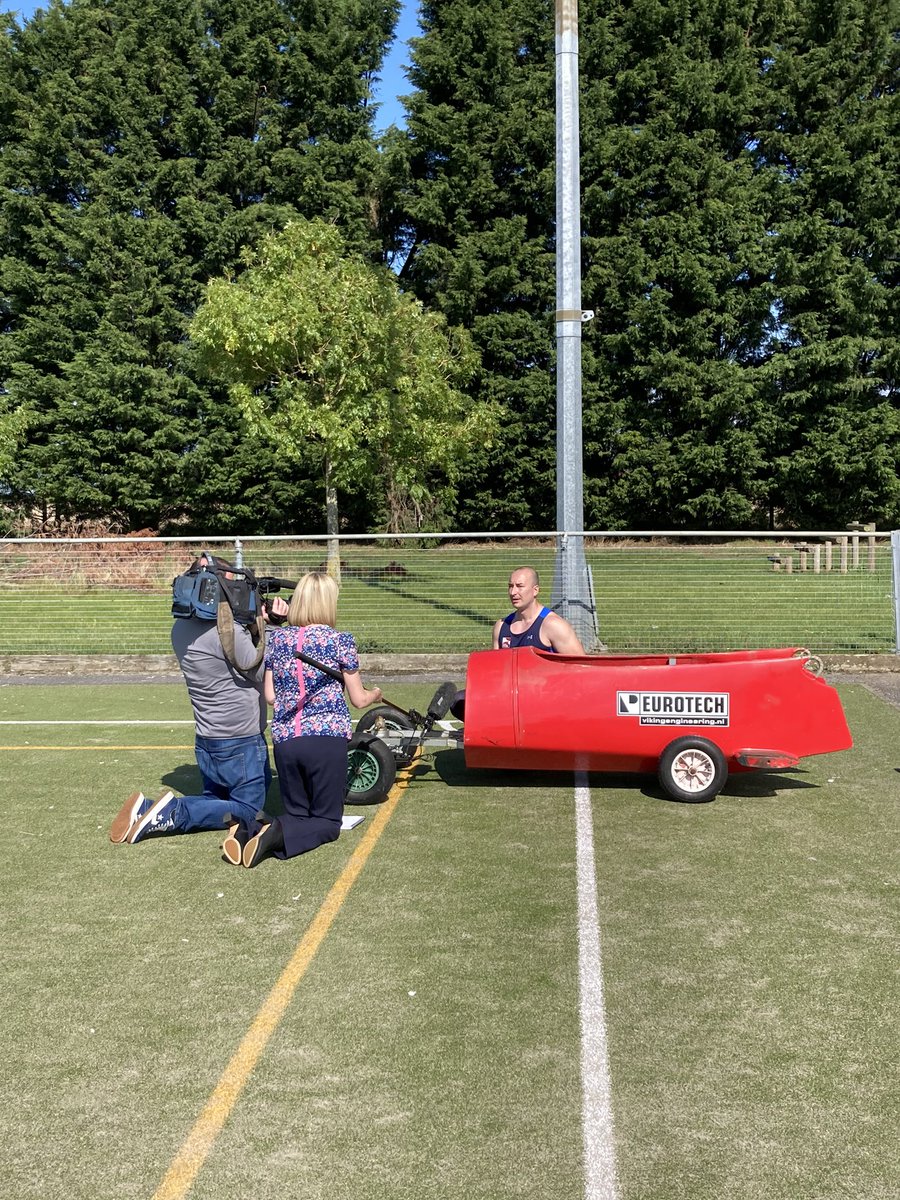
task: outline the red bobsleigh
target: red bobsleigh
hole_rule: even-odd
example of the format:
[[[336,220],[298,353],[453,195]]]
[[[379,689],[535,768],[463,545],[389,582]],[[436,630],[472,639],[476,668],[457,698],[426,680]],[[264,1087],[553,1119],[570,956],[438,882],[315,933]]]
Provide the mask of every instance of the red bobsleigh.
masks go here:
[[[822,662],[803,649],[789,648],[666,655],[561,656],[528,647],[472,653],[468,658],[464,729],[449,729],[442,720],[456,693],[456,685],[447,682],[438,689],[425,715],[388,705],[371,709],[359,720],[350,747],[346,803],[374,803],[386,798],[399,767],[408,767],[423,747],[463,748],[467,766],[479,768],[613,772],[656,772],[665,793],[679,800],[702,801],[715,797],[733,771],[788,769],[807,756],[851,748],[852,740],[837,692],[821,678]]]
[[[511,650],[475,652],[468,658],[463,746],[467,766],[481,768],[564,770],[608,772],[656,772],[665,792],[678,800],[709,800],[723,788],[729,773],[757,769],[775,770],[795,767],[803,757],[851,748],[852,740],[837,692],[820,677],[822,663],[804,650],[793,648],[664,655],[561,656],[530,647]]]

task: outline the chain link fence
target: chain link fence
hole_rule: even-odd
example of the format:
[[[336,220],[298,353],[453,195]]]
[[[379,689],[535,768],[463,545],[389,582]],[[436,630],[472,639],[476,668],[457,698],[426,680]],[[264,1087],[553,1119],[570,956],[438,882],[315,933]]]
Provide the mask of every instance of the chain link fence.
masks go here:
[[[680,652],[774,645],[802,645],[817,653],[896,653],[891,535],[861,528],[847,531],[762,536],[738,532],[710,535],[665,533],[585,533],[585,558],[592,575],[600,649],[616,652]],[[261,538],[14,539],[0,542],[0,615],[4,655],[141,655],[169,653],[171,583],[203,549],[267,575],[289,580],[329,566],[328,538]],[[493,622],[508,612],[507,579],[514,567],[531,564],[541,573],[543,601],[550,605],[558,535],[346,536],[333,548],[332,563],[340,562],[339,626],[353,632],[363,654],[463,654],[489,646]]]

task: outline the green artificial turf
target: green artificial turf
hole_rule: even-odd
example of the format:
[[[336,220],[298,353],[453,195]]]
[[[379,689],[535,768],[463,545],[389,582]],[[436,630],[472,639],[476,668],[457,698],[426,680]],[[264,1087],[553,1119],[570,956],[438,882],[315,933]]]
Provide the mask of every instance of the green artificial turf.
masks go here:
[[[840,688],[856,744],[850,752],[806,760],[794,774],[734,776],[713,804],[683,805],[666,800],[650,777],[590,777],[619,1197],[623,1200],[888,1200],[898,1194],[896,1056],[897,819],[900,713],[856,685]],[[575,826],[571,776],[468,770],[457,751],[440,751],[420,764],[189,1189],[195,1200],[536,1198],[567,1200],[583,1195]],[[288,864],[269,860],[250,872],[223,862],[215,834],[165,838],[131,847],[107,841],[108,823],[129,790],[196,786],[189,709],[181,686],[0,688],[4,720],[169,720],[163,726],[0,726],[4,763],[0,801],[7,853],[0,881],[4,1020],[0,1026],[0,1161],[7,1190],[19,1200],[152,1198],[238,1046],[376,815],[332,845]],[[424,709],[433,684],[391,686],[397,702]]]

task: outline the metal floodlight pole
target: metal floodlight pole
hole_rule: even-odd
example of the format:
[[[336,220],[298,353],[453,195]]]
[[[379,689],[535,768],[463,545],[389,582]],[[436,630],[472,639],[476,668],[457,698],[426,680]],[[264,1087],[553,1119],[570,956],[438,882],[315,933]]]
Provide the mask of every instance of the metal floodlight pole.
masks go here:
[[[556,0],[556,264],[557,424],[557,528],[562,534],[557,543],[553,593],[554,607],[572,623],[586,649],[593,647],[597,633],[591,582],[584,553],[582,410],[581,355],[581,327],[594,313],[582,310],[581,303],[578,12],[577,0]]]

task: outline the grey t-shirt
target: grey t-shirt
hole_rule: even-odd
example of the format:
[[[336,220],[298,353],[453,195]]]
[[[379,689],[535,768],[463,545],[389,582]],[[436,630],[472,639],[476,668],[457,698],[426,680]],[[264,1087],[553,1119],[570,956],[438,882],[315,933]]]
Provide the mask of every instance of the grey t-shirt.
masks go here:
[[[194,713],[197,735],[217,739],[254,736],[266,730],[267,708],[263,693],[264,667],[262,661],[251,680],[240,674],[225,658],[216,623],[195,618],[176,618],[173,623],[171,641],[186,682]],[[235,656],[241,666],[246,667],[253,661],[256,651],[249,633],[241,626],[234,624]]]

